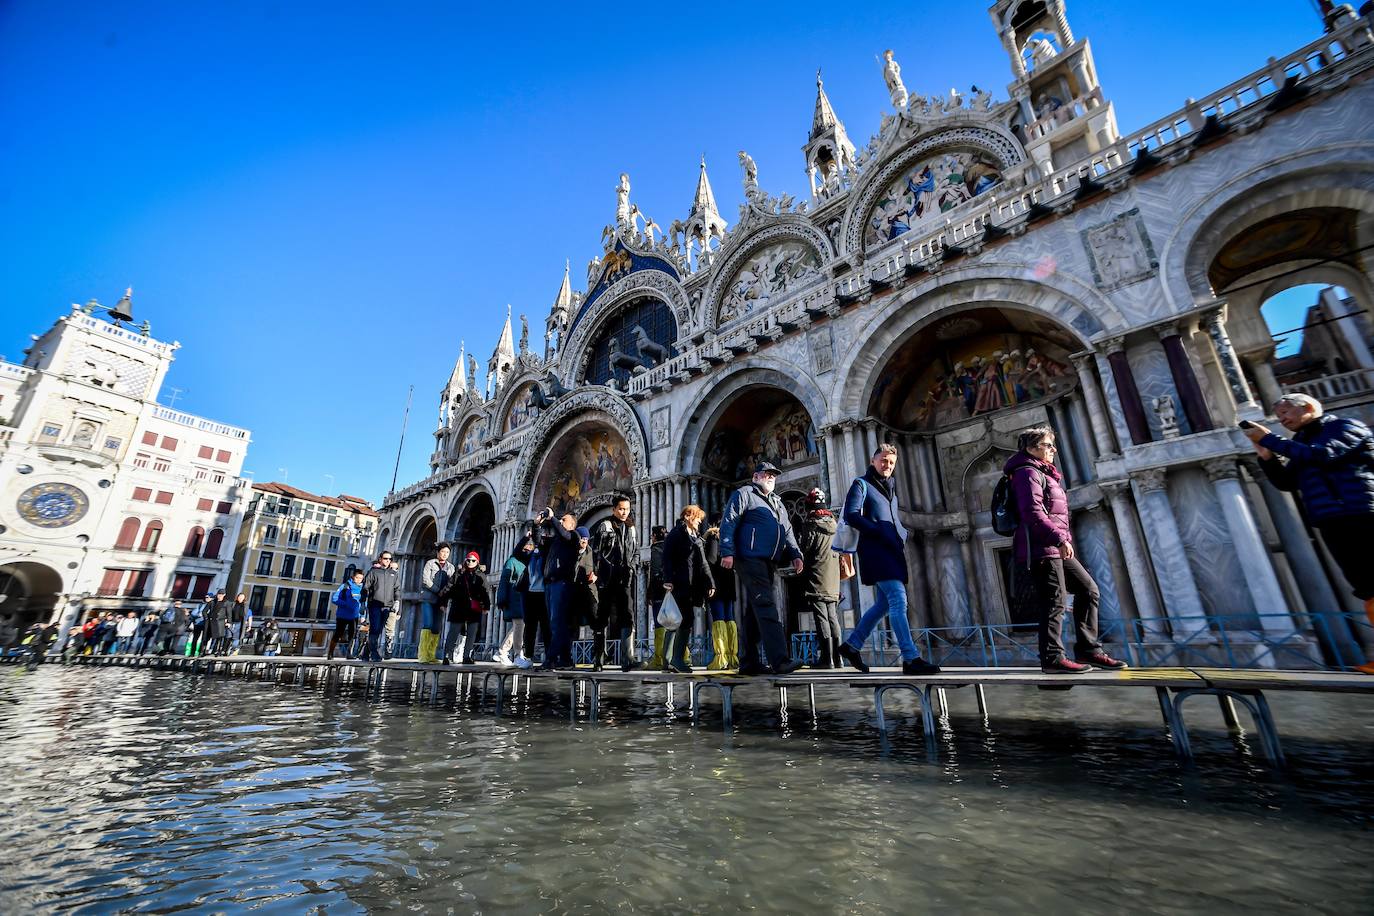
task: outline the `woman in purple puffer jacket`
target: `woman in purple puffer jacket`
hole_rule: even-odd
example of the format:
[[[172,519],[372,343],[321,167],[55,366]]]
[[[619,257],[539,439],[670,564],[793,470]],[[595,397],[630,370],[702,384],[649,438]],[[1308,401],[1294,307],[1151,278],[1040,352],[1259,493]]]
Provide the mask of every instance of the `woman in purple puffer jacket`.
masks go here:
[[[1021,523],[1013,537],[1017,566],[1029,569],[1039,607],[1039,653],[1043,673],[1082,674],[1096,668],[1121,669],[1128,665],[1107,655],[1098,639],[1099,591],[1093,579],[1077,558],[1073,542],[1068,501],[1056,463],[1055,433],[1047,426],[1034,426],[1019,434],[1018,452],[1004,464]],[[1073,596],[1076,661],[1067,659],[1061,635],[1062,622],[1069,596]]]

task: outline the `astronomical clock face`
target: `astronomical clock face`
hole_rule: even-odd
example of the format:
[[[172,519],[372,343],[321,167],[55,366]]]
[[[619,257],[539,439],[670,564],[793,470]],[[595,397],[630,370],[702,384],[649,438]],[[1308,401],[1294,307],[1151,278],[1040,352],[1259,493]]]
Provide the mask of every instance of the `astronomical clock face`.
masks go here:
[[[17,508],[22,518],[30,524],[42,528],[59,528],[73,524],[81,519],[89,509],[89,498],[81,489],[66,483],[42,483],[28,488],[18,497]]]

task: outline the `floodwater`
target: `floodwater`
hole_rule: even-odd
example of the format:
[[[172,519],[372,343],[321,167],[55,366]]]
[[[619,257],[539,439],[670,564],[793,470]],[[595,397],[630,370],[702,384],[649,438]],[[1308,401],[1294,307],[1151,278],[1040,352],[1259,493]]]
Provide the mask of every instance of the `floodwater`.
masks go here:
[[[907,699],[891,700],[895,729],[885,742],[874,732],[867,695],[821,691],[818,723],[803,703],[781,724],[767,688],[737,691],[737,730],[725,737],[710,699],[699,728],[663,709],[661,689],[607,688],[599,725],[569,724],[566,695],[544,682],[500,719],[468,697],[435,707],[310,688],[148,670],[0,667],[0,739],[8,786],[0,833],[0,912],[358,912],[387,909],[465,913],[1093,913],[1370,912],[1374,898],[1374,706],[1364,697],[1272,695],[1274,712],[1292,767],[1285,776],[1272,773],[1253,738],[1227,735],[1214,703],[1200,697],[1188,709],[1198,764],[1187,768],[1174,758],[1151,690],[989,688],[990,719],[984,724],[968,690],[950,692],[951,715],[932,762]]]

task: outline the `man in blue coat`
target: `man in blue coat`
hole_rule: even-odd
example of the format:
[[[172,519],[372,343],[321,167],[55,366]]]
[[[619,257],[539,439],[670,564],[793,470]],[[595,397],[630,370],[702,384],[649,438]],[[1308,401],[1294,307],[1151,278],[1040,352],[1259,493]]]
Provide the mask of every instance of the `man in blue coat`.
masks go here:
[[[908,575],[905,553],[906,530],[902,524],[893,475],[897,462],[897,449],[892,445],[883,442],[873,454],[869,469],[851,485],[844,504],[843,520],[858,532],[857,560],[861,583],[875,587],[876,602],[863,615],[857,627],[839,647],[839,654],[862,673],[870,670],[861,655],[861,649],[881,618],[886,615],[901,652],[903,675],[923,676],[941,673],[939,667],[922,659],[913,640],[907,616],[906,584]]]
[[[1374,563],[1370,563],[1370,544],[1374,542],[1374,433],[1362,422],[1325,413],[1319,401],[1304,394],[1287,394],[1273,406],[1280,423],[1294,435],[1287,439],[1257,423],[1243,428],[1259,456],[1262,471],[1278,489],[1298,492],[1308,521],[1318,529],[1331,554],[1374,625]],[[1374,674],[1374,661],[1358,667],[1363,673]]]
[[[776,602],[776,568],[783,563],[790,563],[795,573],[802,573],[802,555],[792,530],[785,506],[774,491],[780,469],[765,461],[756,466],[751,482],[733,493],[723,514],[720,526],[720,566],[736,571],[748,610],[742,617],[744,637],[741,641],[739,673],[744,675],[763,673],[756,652],[761,640],[770,667],[775,674],[788,674],[800,668],[803,662],[790,658],[781,611]]]

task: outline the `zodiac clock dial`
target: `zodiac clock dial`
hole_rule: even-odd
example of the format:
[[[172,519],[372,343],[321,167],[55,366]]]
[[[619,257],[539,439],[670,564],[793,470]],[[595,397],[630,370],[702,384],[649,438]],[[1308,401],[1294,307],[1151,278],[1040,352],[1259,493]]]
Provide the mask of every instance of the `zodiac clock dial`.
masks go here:
[[[70,525],[80,520],[89,509],[89,497],[78,487],[65,483],[42,483],[30,487],[19,496],[17,506],[20,516],[31,525],[43,528],[58,528]]]

